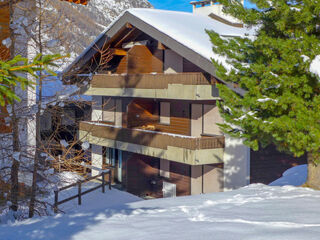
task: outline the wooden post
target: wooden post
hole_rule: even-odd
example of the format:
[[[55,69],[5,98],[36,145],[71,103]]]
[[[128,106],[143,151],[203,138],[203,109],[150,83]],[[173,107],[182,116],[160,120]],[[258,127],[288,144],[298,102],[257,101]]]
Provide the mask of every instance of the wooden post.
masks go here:
[[[109,170],[109,190],[111,190],[112,174],[112,172],[110,168]]]
[[[58,192],[56,189],[54,192],[55,197],[54,198],[54,213],[58,213]]]
[[[78,205],[81,205],[81,183],[79,180],[78,185]]]
[[[105,174],[103,171],[101,175],[102,177],[102,193],[105,193]]]

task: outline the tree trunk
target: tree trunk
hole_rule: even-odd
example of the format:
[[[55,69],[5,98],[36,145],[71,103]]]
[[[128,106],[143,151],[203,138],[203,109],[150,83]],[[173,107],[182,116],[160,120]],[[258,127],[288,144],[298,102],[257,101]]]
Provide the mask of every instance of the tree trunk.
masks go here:
[[[12,160],[11,175],[10,177],[11,181],[11,185],[10,200],[12,204],[10,207],[13,211],[17,211],[18,209],[18,205],[19,185],[18,176],[20,163],[18,160],[13,157],[12,156]],[[13,102],[12,107],[12,118],[13,138],[13,152],[20,152],[19,136],[18,127],[18,120],[16,117],[14,108],[15,104]]]
[[[31,193],[30,201],[29,206],[29,218],[32,218],[34,216],[35,206],[36,197],[37,183],[37,174],[41,151],[40,147],[41,145],[41,138],[40,121],[42,102],[42,81],[43,75],[41,71],[40,70],[38,86],[39,92],[37,104],[36,123],[36,146],[34,159],[33,174]],[[38,0],[39,8],[38,30],[39,52],[41,54],[43,54],[42,37],[42,0],[40,0],[39,2]]]
[[[20,162],[12,156],[12,164],[10,176],[11,183],[10,196],[10,200],[12,204],[10,207],[11,210],[16,211],[18,210],[18,206],[19,186],[18,174],[19,172]],[[16,152],[20,152],[20,146],[19,131],[18,129],[19,125],[19,121],[16,115],[15,102],[13,102],[12,106],[11,104],[12,110],[11,122],[12,130],[12,147],[13,153]],[[10,60],[15,54],[15,35],[13,31],[11,31],[10,34],[10,38],[12,43],[9,50],[10,50]],[[12,1],[9,1],[9,13],[10,19],[13,19],[14,14],[13,3]],[[13,86],[13,91],[15,91],[15,89]]]
[[[308,169],[307,186],[312,188],[315,189],[320,189],[320,161],[315,161],[314,155],[312,153],[308,153]]]

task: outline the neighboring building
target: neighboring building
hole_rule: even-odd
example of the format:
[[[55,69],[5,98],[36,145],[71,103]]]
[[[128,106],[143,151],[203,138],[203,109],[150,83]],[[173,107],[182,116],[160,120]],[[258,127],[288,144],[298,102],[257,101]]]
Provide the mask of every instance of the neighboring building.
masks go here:
[[[213,53],[210,40],[205,30],[213,30],[226,37],[243,35],[250,32],[232,19],[226,19],[215,10],[221,5],[210,3],[213,1],[201,1],[193,4],[206,8],[206,12],[194,7],[195,13],[189,13],[147,9],[132,9],[125,12],[78,57],[64,72],[64,81],[71,83],[82,81],[86,73],[91,79],[90,86],[86,93],[94,98],[91,121],[80,123],[79,138],[90,143],[92,147],[92,165],[98,168],[113,166],[115,181],[119,182],[126,191],[145,197],[164,197],[190,195],[235,189],[250,184],[250,150],[241,140],[231,138],[221,132],[217,124],[223,122],[215,102],[219,99],[219,92],[215,85],[218,82],[227,84],[215,76],[215,69],[210,58],[220,58]],[[228,84],[236,93],[243,94],[242,90]],[[222,63],[226,59],[221,58]],[[271,170],[277,171],[276,167]]]

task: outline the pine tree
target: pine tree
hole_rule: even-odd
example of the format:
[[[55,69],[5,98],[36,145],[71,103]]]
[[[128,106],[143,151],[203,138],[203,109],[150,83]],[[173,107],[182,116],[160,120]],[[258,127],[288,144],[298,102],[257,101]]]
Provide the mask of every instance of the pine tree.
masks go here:
[[[255,37],[243,37],[225,38],[212,31],[207,31],[213,44],[213,52],[226,57],[229,68],[220,62],[213,60],[217,70],[218,77],[241,88],[245,91],[241,96],[222,84],[218,86],[222,100],[219,105],[222,114],[225,120],[225,124],[221,125],[223,131],[233,136],[244,138],[247,145],[256,150],[260,147],[265,147],[270,144],[275,144],[280,151],[289,152],[296,156],[308,153],[308,178],[307,185],[316,188],[320,188],[320,61],[320,4],[317,0],[296,1],[274,0],[252,0],[251,2],[256,4],[258,9],[246,9],[237,0],[224,0],[218,1],[225,5],[224,11],[238,18],[247,26],[255,29]]]

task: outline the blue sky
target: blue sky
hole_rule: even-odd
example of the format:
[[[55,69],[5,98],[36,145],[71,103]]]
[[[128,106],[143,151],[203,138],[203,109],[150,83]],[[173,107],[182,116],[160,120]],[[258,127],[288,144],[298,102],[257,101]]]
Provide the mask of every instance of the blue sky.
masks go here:
[[[178,11],[186,11],[190,12],[192,11],[192,7],[190,4],[191,0],[149,0],[150,3],[157,9],[175,10]],[[245,6],[249,7],[253,7],[253,3],[252,5],[248,0],[245,0]]]

